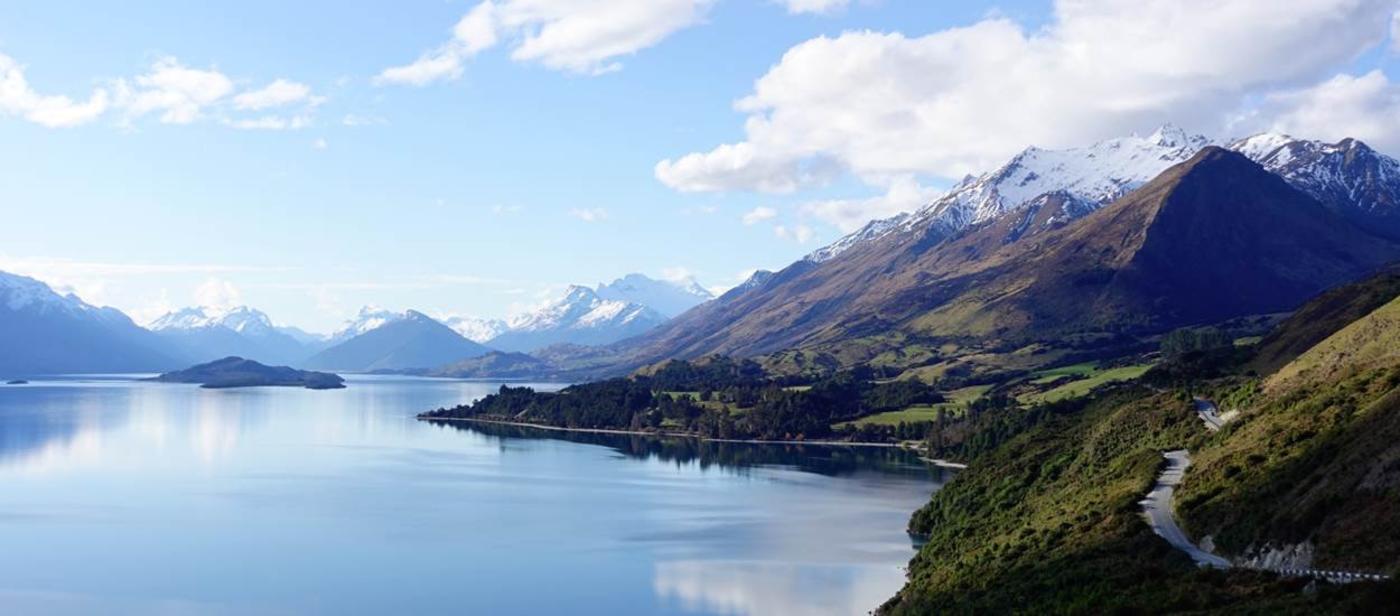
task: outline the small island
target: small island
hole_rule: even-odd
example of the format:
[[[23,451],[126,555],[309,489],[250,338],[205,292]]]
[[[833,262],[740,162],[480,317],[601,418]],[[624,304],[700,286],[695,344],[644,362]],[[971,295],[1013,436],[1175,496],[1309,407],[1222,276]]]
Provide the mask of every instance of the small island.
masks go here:
[[[15,380],[10,380],[5,383],[8,385],[21,385],[28,384],[28,381],[23,379],[13,379]]]
[[[315,390],[345,388],[344,379],[336,374],[301,370],[285,366],[268,366],[252,360],[232,356],[183,370],[165,373],[149,380],[172,383],[198,383],[204,388],[231,388],[267,386],[302,387]]]

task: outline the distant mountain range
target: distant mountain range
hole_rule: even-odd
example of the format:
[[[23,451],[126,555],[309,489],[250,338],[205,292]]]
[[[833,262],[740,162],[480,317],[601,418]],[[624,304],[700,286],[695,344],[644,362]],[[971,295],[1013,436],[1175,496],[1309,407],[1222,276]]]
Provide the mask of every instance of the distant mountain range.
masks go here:
[[[293,328],[276,327],[265,313],[246,306],[230,308],[190,307],[169,313],[152,322],[148,328],[174,345],[183,355],[201,363],[230,356],[239,356],[277,365],[298,364],[326,346],[326,341]]]
[[[119,310],[93,306],[72,295],[60,295],[45,284],[31,278],[0,272],[0,349],[0,374],[16,376],[51,373],[127,371],[161,371],[179,366],[185,359],[175,355],[155,334],[138,326]]]

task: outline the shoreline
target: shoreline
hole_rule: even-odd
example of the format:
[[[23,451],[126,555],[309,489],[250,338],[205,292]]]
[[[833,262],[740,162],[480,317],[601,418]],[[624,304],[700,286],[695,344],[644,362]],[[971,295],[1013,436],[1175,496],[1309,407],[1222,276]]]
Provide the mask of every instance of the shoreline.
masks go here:
[[[748,444],[787,445],[797,445],[894,448],[918,452],[922,452],[921,448],[905,446],[899,443],[881,443],[846,441],[814,440],[721,439],[705,437],[697,434],[685,432],[650,431],[598,428],[572,428],[516,421],[466,417],[414,417],[419,421],[447,421],[480,423],[521,427],[562,432],[568,432],[694,439],[705,442]],[[943,468],[964,469],[966,465],[949,461],[929,458],[920,455],[918,459]]]

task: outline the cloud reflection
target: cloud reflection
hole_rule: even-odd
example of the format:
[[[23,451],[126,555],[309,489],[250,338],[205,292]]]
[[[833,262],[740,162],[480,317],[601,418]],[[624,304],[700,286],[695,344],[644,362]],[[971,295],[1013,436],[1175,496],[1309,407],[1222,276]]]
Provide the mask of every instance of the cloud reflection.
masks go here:
[[[742,615],[786,614],[820,616],[845,616],[870,612],[898,591],[904,580],[904,573],[896,567],[874,565],[862,567],[813,564],[704,560],[657,562],[653,583],[654,592],[662,601],[674,601],[682,611]]]

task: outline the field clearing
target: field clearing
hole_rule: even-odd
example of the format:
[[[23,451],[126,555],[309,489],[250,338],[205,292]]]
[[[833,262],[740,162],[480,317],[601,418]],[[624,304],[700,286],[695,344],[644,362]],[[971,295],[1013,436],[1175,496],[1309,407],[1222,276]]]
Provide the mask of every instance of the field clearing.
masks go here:
[[[1041,402],[1052,402],[1084,396],[1094,389],[1107,383],[1132,380],[1140,377],[1151,368],[1153,364],[1140,364],[1100,370],[1096,370],[1085,377],[1041,393],[1023,395],[1018,400],[1023,403],[1030,404]]]

